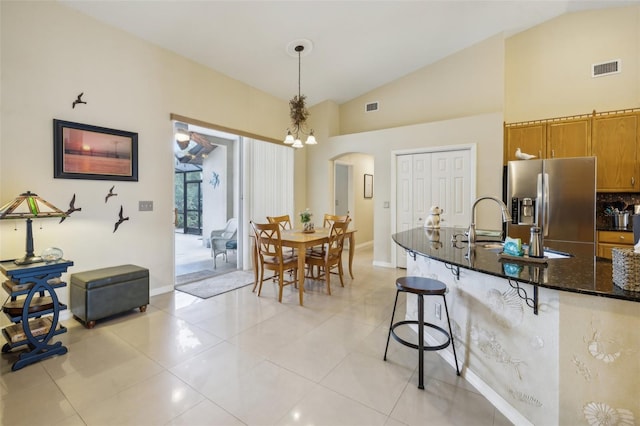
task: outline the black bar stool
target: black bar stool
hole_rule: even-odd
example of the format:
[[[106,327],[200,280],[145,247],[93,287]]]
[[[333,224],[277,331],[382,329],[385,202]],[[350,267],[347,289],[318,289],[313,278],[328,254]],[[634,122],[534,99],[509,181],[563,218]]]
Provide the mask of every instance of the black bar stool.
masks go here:
[[[419,350],[419,389],[424,389],[423,366],[424,351],[435,351],[443,349],[452,344],[457,376],[460,376],[456,351],[453,342],[453,336],[445,294],[447,288],[445,284],[437,280],[428,278],[412,276],[401,277],[396,280],[396,285],[397,291],[385,350],[384,359],[386,361],[388,346],[392,334],[395,340],[404,345]],[[434,324],[424,322],[424,296],[438,296],[442,296],[444,303],[449,332]],[[418,320],[404,320],[393,323],[398,297],[400,292],[416,294],[418,299]],[[416,345],[401,338],[395,333],[395,328],[404,325],[414,325],[418,325],[418,344]],[[430,346],[425,346],[424,341],[424,326],[430,327],[438,331],[446,338],[446,342],[438,345]]]

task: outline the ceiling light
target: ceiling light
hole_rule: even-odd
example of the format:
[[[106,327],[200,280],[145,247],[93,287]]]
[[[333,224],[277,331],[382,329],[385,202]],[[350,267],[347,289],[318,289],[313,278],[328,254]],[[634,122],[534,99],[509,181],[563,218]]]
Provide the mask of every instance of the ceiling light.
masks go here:
[[[284,144],[291,145],[295,148],[303,148],[300,135],[309,135],[305,144],[318,144],[312,129],[306,132],[306,121],[310,114],[307,109],[305,103],[306,96],[301,94],[300,84],[301,80],[301,53],[306,49],[302,42],[295,45],[294,50],[298,56],[298,94],[292,98],[289,102],[290,109],[291,127],[287,130],[287,134],[284,140]],[[306,41],[309,46],[310,42]]]

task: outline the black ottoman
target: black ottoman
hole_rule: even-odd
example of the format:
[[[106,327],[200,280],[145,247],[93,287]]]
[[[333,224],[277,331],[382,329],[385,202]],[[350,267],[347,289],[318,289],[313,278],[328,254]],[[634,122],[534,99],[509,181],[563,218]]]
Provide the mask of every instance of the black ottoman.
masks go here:
[[[138,308],[144,313],[149,302],[149,270],[139,266],[128,264],[71,274],[70,285],[70,300],[71,310],[75,317],[84,323],[87,328],[94,328],[96,320],[101,319],[133,309]]]

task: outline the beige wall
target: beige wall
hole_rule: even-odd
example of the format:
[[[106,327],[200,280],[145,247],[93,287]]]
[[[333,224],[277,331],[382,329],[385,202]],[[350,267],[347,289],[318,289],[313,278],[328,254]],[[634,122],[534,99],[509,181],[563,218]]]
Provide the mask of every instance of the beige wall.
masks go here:
[[[500,34],[450,56],[432,65],[421,69],[344,104],[340,108],[340,134],[347,134],[403,126],[420,123],[502,111],[503,98],[504,40]],[[365,103],[379,101],[380,111],[367,113],[364,109]]]
[[[606,111],[640,106],[640,70],[638,61],[640,57],[640,27],[639,22],[640,6],[590,11],[563,16],[511,37],[506,42],[505,69],[505,121],[513,122],[589,113],[593,110]],[[621,73],[597,78],[591,78],[591,65],[616,59],[622,60]]]
[[[83,208],[60,225],[56,219],[35,221],[34,236],[36,253],[51,245],[63,248],[66,258],[75,262],[69,273],[132,262],[150,269],[152,294],[173,289],[173,139],[170,112],[207,122],[279,139],[288,122],[288,104],[211,70],[70,10],[56,2],[4,2],[0,4],[2,55],[0,161],[0,200],[5,202],[27,189],[35,192],[64,210],[75,193],[76,205]],[[139,182],[117,182],[86,180],[53,179],[52,122],[53,118],[136,132],[139,136]],[[22,222],[7,221],[0,222],[0,255],[3,260],[24,255],[25,226]],[[130,220],[113,232],[120,204]],[[155,203],[153,212],[138,212],[139,200],[150,200]],[[88,103],[72,109],[71,103],[81,91]],[[113,184],[118,195],[105,204],[104,196]],[[61,301],[67,302],[67,288],[60,292]]]
[[[502,186],[502,115],[504,55],[503,37],[493,37],[468,49],[462,51],[426,69],[421,70],[340,107],[341,134],[348,129],[356,133],[334,137],[308,150],[307,173],[307,194],[314,194],[313,200],[307,200],[315,211],[323,211],[330,207],[331,197],[325,184],[333,169],[327,165],[331,160],[344,154],[357,152],[374,156],[375,192],[373,207],[374,264],[393,265],[395,250],[391,244],[392,223],[392,151],[397,150],[448,145],[477,144],[478,184],[473,191],[479,195],[500,195]],[[381,109],[377,115],[364,115],[364,103],[372,100],[381,101]],[[389,202],[391,207],[384,207],[384,202]],[[483,224],[488,219],[480,217]]]

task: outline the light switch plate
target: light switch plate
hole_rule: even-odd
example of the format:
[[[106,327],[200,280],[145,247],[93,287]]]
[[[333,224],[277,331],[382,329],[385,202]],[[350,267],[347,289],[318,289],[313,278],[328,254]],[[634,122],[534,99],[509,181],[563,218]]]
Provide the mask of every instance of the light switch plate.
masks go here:
[[[139,211],[153,211],[153,201],[139,201]]]

